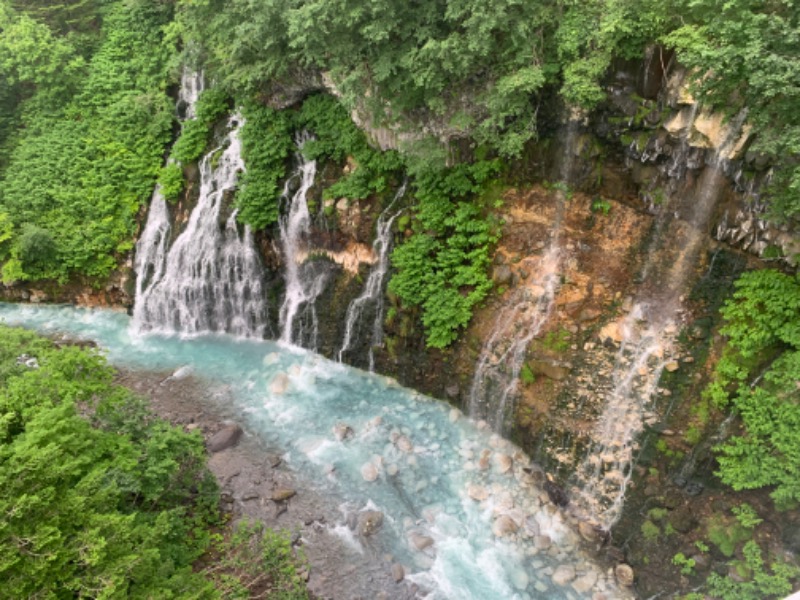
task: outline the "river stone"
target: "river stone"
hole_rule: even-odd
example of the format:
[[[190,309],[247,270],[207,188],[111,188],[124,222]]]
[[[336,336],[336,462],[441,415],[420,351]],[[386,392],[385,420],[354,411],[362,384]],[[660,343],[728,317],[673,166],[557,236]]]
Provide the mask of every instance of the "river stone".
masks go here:
[[[634,581],[634,571],[628,564],[622,563],[616,566],[614,570],[615,576],[620,585],[627,587],[632,586]]]
[[[422,551],[430,547],[434,544],[433,538],[417,533],[411,533],[408,537],[409,542],[413,548],[419,551]]]
[[[462,414],[461,411],[455,408],[452,408],[449,412],[448,418],[451,423],[456,423],[454,422],[458,421]]]
[[[231,424],[224,427],[210,438],[207,444],[208,450],[213,453],[220,452],[231,447],[235,446],[238,442],[243,432],[241,428],[238,424]]]
[[[383,513],[379,511],[369,510],[360,513],[359,512],[357,526],[359,534],[363,536],[369,536],[382,526],[384,517]]]
[[[408,437],[403,434],[396,439],[395,444],[397,448],[403,452],[408,453],[413,452],[413,445]]]
[[[578,524],[578,529],[581,536],[585,541],[590,542],[595,542],[599,541],[600,537],[600,533],[596,527],[585,521],[580,521]]]
[[[664,367],[668,372],[673,372],[677,371],[679,367],[679,363],[677,361],[673,360],[668,362],[667,362]]]
[[[573,589],[580,594],[585,594],[594,587],[598,578],[596,571],[591,570],[586,573],[572,582]]]
[[[285,393],[288,388],[289,384],[289,378],[287,374],[283,373],[278,373],[271,382],[270,387],[270,393],[277,395],[281,395]]]
[[[372,482],[376,480],[379,474],[376,466],[371,462],[364,464],[361,468],[361,474],[363,479],[368,482]]]
[[[491,452],[487,450],[483,450],[477,464],[479,470],[484,470],[482,471],[488,470],[490,466],[490,462]]]
[[[393,578],[396,583],[400,583],[404,579],[405,575],[405,570],[404,566],[398,563],[394,563],[391,567],[391,573]]]
[[[512,465],[512,460],[510,456],[498,452],[495,456],[495,464],[497,472],[502,473],[507,473],[511,469]]]
[[[545,535],[537,535],[534,539],[534,546],[539,550],[547,550],[552,546],[552,541],[549,536]]]
[[[523,569],[515,569],[511,574],[511,580],[513,585],[517,590],[524,591],[528,587],[530,580],[528,576]]]
[[[672,512],[669,517],[669,522],[676,531],[685,534],[693,530],[697,526],[698,522],[692,511],[689,507],[681,507]]]
[[[539,536],[540,532],[540,527],[538,522],[533,515],[526,517],[524,521],[524,526],[525,530],[529,535],[534,536]]]
[[[576,575],[574,567],[569,565],[559,565],[556,569],[552,576],[552,580],[556,585],[565,586],[573,580]]]
[[[495,521],[492,527],[493,534],[497,537],[503,537],[515,533],[518,529],[517,523],[507,515],[500,515]]]
[[[348,439],[354,435],[354,431],[351,427],[344,423],[338,422],[333,426],[332,430],[337,440],[342,441]]]
[[[271,499],[276,502],[284,501],[296,495],[296,490],[286,487],[279,487],[273,491],[271,495]]]
[[[479,502],[485,500],[490,496],[486,488],[476,484],[469,484],[467,491],[468,496],[474,500]]]

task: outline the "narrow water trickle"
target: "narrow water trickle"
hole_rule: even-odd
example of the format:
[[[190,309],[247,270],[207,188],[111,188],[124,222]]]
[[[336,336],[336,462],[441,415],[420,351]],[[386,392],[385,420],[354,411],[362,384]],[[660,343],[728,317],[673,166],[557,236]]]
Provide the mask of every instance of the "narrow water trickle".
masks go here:
[[[520,284],[500,308],[491,333],[482,348],[475,369],[468,400],[468,412],[473,419],[486,421],[496,432],[507,433],[513,420],[520,375],[530,343],[541,331],[551,313],[560,282],[562,225],[573,163],[575,146],[579,130],[577,115],[571,114],[564,133],[562,157],[559,167],[559,187],[555,195],[556,204],[548,245],[541,257],[527,256],[520,265],[533,273],[524,284]]]
[[[676,369],[678,364],[673,357],[675,340],[680,327],[683,296],[692,277],[723,182],[723,164],[741,133],[746,114],[744,110],[728,127],[727,135],[708,160],[685,220],[673,219],[658,230],[663,235],[669,235],[671,252],[660,246],[660,240],[655,240],[649,251],[640,292],[626,317],[617,324],[618,337],[621,341],[612,374],[612,387],[605,397],[605,404],[591,437],[592,441],[584,459],[573,477],[572,503],[584,516],[606,530],[610,529],[621,516],[626,488],[630,480],[637,455],[639,435],[644,431],[645,417],[652,409],[652,402],[658,390],[658,383],[665,368]],[[696,111],[693,107],[690,114],[693,118]]]
[[[469,397],[469,413],[472,418],[486,420],[495,431],[502,432],[508,429],[508,424],[513,418],[514,401],[520,374],[530,342],[541,330],[551,312],[560,277],[559,273],[560,263],[559,249],[556,244],[552,244],[535,268],[535,273],[526,285],[518,288],[504,304],[499,313],[489,337],[483,347],[476,366]]]
[[[308,240],[311,224],[307,195],[313,184],[316,173],[316,161],[306,159],[302,153],[303,145],[312,137],[308,132],[301,132],[297,137],[298,151],[296,157],[298,164],[295,174],[287,181],[282,197],[282,203],[288,204],[288,209],[279,222],[283,257],[285,264],[285,296],[279,314],[280,341],[313,350],[317,348],[318,322],[315,301],[328,283],[329,271],[313,257],[308,256]],[[299,177],[300,186],[292,193],[290,185]]]
[[[377,260],[372,267],[361,294],[349,304],[345,320],[345,331],[342,345],[337,355],[338,361],[343,362],[353,345],[365,334],[369,336],[367,341],[368,347],[367,353],[369,370],[374,371],[374,348],[381,345],[383,337],[384,301],[384,283],[389,267],[389,257],[392,247],[393,235],[392,228],[395,221],[403,210],[395,208],[396,204],[405,194],[407,182],[404,182],[389,204],[378,217],[372,250]],[[370,315],[372,327],[368,327]]]
[[[200,188],[198,201],[184,230],[169,249],[166,242],[169,232],[168,215],[161,195],[156,192],[147,225],[138,248],[137,275],[141,280],[135,305],[133,327],[140,332],[153,331],[174,332],[191,335],[209,332],[224,332],[245,337],[264,337],[266,321],[266,306],[263,282],[263,269],[255,248],[249,226],[240,234],[236,221],[236,210],[224,217],[228,198],[235,190],[239,173],[244,170],[239,133],[243,120],[235,114],[229,121],[230,131],[221,145],[204,156],[200,163]]]

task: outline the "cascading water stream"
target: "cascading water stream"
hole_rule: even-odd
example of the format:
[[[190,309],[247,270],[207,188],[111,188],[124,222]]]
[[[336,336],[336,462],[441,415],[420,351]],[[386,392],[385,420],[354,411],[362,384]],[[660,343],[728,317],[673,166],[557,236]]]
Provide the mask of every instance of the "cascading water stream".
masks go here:
[[[531,277],[528,284],[516,290],[501,309],[490,336],[484,344],[476,366],[469,398],[469,413],[472,418],[486,420],[495,431],[502,432],[507,429],[507,423],[512,418],[513,404],[518,385],[520,372],[531,340],[538,334],[550,315],[554,298],[560,282],[559,270],[560,264],[559,247],[553,243],[537,265],[536,275]]]
[[[502,433],[508,431],[513,415],[520,374],[530,342],[538,335],[549,318],[560,282],[561,260],[561,233],[567,189],[558,189],[556,195],[556,207],[548,247],[540,258],[528,257],[523,260],[535,275],[517,289],[506,301],[499,312],[490,335],[484,344],[477,362],[468,400],[468,412],[473,419],[487,421],[495,431]],[[559,184],[565,188],[570,180],[579,126],[578,114],[571,114],[566,127],[562,159],[559,166]]]
[[[592,441],[585,458],[573,477],[572,501],[578,512],[605,530],[609,530],[621,516],[625,493],[633,471],[638,437],[644,430],[644,418],[656,393],[662,372],[669,364],[679,320],[683,293],[695,266],[716,203],[723,178],[722,165],[740,134],[747,113],[743,110],[730,125],[724,140],[716,149],[700,179],[689,214],[683,222],[674,221],[668,229],[672,237],[672,248],[678,252],[657,264],[653,256],[648,256],[641,294],[619,327],[621,343],[612,374],[613,387],[605,399],[605,405],[592,434]],[[650,254],[664,254],[664,248],[650,248]]]
[[[429,600],[548,599],[631,598],[629,593],[616,587],[612,576],[581,551],[581,537],[570,523],[570,517],[543,499],[542,474],[518,448],[498,436],[479,429],[449,406],[400,387],[396,382],[327,360],[312,353],[263,340],[245,340],[222,335],[197,336],[191,339],[158,335],[138,336],[125,313],[67,307],[0,304],[0,322],[36,328],[42,332],[95,340],[112,364],[131,370],[157,370],[165,375],[194,373],[205,388],[224,391],[232,412],[247,434],[280,447],[284,465],[294,472],[300,506],[305,489],[324,496],[331,506],[341,506],[341,515],[317,523],[303,533],[309,557],[320,556],[333,563],[324,568],[311,565],[312,580],[321,571],[337,573],[320,583],[322,596],[335,598],[380,597],[371,574],[389,569],[384,555],[405,567],[405,581],[420,586],[419,596]],[[382,512],[383,526],[364,533],[356,524],[369,510]],[[561,567],[573,573],[565,581],[556,577]]]
[[[291,344],[314,350],[317,344],[318,324],[315,301],[326,285],[328,274],[327,270],[315,268],[314,259],[308,260],[307,246],[311,223],[307,200],[307,195],[314,182],[316,171],[316,161],[306,159],[302,154],[303,145],[312,137],[306,131],[298,135],[296,142],[298,147],[297,158],[298,166],[294,177],[287,181],[282,197],[282,203],[288,203],[288,209],[279,222],[282,249],[285,266],[285,279],[286,285],[285,296],[279,314],[280,342]],[[293,194],[290,190],[290,183],[299,176],[300,184]]]
[[[345,331],[342,345],[337,355],[339,362],[343,362],[352,345],[358,338],[359,330],[367,327],[364,322],[369,315],[368,310],[372,310],[372,325],[370,333],[368,354],[369,370],[374,371],[374,348],[379,346],[383,339],[384,295],[384,281],[389,268],[389,256],[392,246],[392,227],[396,219],[401,213],[403,209],[395,210],[395,205],[405,194],[407,182],[404,182],[392,200],[377,219],[375,239],[372,246],[372,250],[377,259],[370,272],[361,294],[351,302],[348,308],[345,321]]]
[[[135,305],[133,326],[139,332],[152,331],[176,332],[191,335],[209,332],[224,332],[245,337],[263,337],[265,332],[266,308],[262,266],[254,246],[251,230],[245,226],[243,235],[238,232],[235,210],[221,223],[226,198],[234,192],[239,172],[244,171],[239,134],[243,119],[235,114],[229,121],[230,130],[222,145],[208,153],[200,162],[200,188],[198,201],[184,230],[168,250],[165,241],[169,230],[162,198],[151,212],[153,226],[149,220],[143,236],[149,250],[142,253],[141,266],[154,265],[138,275],[142,278],[142,286]]]

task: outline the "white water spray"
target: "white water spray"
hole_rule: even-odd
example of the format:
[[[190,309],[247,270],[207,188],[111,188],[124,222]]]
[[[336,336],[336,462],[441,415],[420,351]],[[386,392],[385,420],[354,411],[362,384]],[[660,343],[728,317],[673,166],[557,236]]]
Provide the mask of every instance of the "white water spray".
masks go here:
[[[471,418],[486,420],[495,431],[503,433],[508,430],[508,423],[512,422],[520,375],[530,343],[541,331],[551,314],[556,294],[560,284],[561,262],[561,234],[565,203],[568,189],[560,189],[556,193],[556,208],[548,247],[539,260],[529,257],[523,260],[531,263],[531,269],[535,274],[526,284],[515,291],[500,309],[491,334],[483,346],[475,370],[468,400],[468,410]],[[559,185],[565,188],[570,180],[574,159],[574,151],[579,129],[579,114],[573,111],[569,117],[564,138],[564,147],[559,168]]]
[[[609,530],[621,516],[625,492],[631,477],[637,449],[637,439],[644,429],[645,416],[651,408],[662,372],[668,366],[678,328],[683,294],[687,283],[691,278],[718,196],[723,177],[722,165],[740,134],[746,114],[744,110],[730,125],[726,137],[715,151],[701,178],[686,221],[672,224],[673,245],[678,254],[661,263],[668,265],[666,271],[657,268],[652,256],[648,258],[646,276],[640,296],[625,319],[618,325],[622,345],[617,355],[612,377],[613,388],[607,396],[605,406],[592,435],[592,442],[584,460],[575,473],[572,500],[579,512],[604,529]],[[665,250],[652,248],[660,253]]]
[[[368,355],[370,372],[374,370],[374,354],[373,349],[382,343],[383,335],[384,301],[384,282],[389,266],[389,255],[392,245],[392,227],[396,219],[401,213],[403,209],[395,210],[395,205],[405,194],[407,182],[404,182],[393,199],[377,219],[376,233],[372,248],[373,252],[377,259],[370,272],[361,295],[352,301],[348,307],[345,322],[345,330],[343,342],[337,356],[339,362],[343,362],[345,354],[349,351],[360,326],[365,317],[367,309],[372,308],[374,314]]]
[[[311,225],[311,220],[307,202],[307,195],[314,182],[316,171],[316,161],[306,159],[302,154],[302,146],[312,137],[305,131],[296,138],[299,150],[297,154],[298,166],[295,176],[300,176],[300,186],[292,195],[288,181],[283,193],[282,202],[288,202],[288,212],[280,218],[279,224],[285,268],[286,292],[279,314],[280,342],[316,349],[318,323],[315,301],[327,283],[327,273],[314,268],[313,260],[307,261],[307,243]]]
[[[233,211],[223,224],[221,218],[226,197],[234,192],[239,173],[244,170],[239,133],[243,120],[236,114],[229,121],[230,131],[222,145],[205,155],[200,164],[200,189],[198,201],[186,227],[168,251],[166,241],[169,231],[168,217],[163,199],[157,191],[142,241],[141,261],[137,256],[137,270],[141,283],[134,311],[133,327],[139,331],[177,332],[190,335],[211,332],[225,332],[244,337],[263,337],[266,323],[266,307],[262,280],[263,272],[248,226],[240,236]]]

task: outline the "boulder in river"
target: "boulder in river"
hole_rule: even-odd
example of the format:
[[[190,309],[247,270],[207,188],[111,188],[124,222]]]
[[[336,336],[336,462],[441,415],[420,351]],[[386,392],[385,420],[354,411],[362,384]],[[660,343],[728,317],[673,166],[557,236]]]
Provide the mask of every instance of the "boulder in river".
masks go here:
[[[212,436],[207,443],[208,450],[213,453],[217,453],[234,446],[237,444],[243,432],[241,428],[238,424],[228,424]]]

